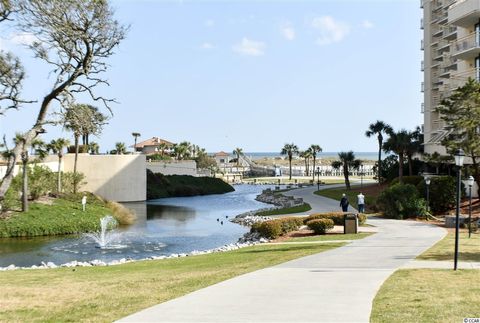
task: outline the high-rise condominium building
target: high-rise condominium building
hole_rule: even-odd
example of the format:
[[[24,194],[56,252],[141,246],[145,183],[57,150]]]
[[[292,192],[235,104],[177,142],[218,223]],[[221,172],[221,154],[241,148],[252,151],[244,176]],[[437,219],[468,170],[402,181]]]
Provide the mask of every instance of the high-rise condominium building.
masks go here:
[[[469,77],[480,80],[480,0],[420,0],[423,11],[423,18],[421,22],[421,27],[424,31],[424,37],[421,43],[421,47],[424,52],[424,59],[421,64],[421,68],[424,73],[424,81],[421,85],[421,89],[424,93],[424,101],[421,110],[424,115],[425,152],[430,154],[436,151],[442,154],[446,154],[446,149],[439,144],[443,138],[448,135],[448,131],[444,128],[445,124],[440,118],[439,114],[435,111],[435,107],[456,88],[463,85]]]

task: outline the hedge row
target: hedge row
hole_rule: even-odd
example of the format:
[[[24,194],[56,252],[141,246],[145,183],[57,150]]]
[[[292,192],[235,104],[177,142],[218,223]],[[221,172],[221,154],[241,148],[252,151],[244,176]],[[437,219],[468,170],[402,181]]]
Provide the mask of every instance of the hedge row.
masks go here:
[[[342,212],[332,212],[328,213],[312,214],[304,219],[304,224],[307,224],[309,221],[319,219],[329,219],[333,221],[335,225],[343,226],[344,224],[344,218],[345,214]],[[363,225],[366,221],[368,217],[364,214],[358,214],[358,217],[359,225]]]
[[[290,232],[298,230],[303,223],[304,217],[290,217],[286,218],[283,218],[265,221],[260,223],[253,224],[251,228],[251,232],[257,232],[264,237],[271,239],[274,239],[279,237]]]

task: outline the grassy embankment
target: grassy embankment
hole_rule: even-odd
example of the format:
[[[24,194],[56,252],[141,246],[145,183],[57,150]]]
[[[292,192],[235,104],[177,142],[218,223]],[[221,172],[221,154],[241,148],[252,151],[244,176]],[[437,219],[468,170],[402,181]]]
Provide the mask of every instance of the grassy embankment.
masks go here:
[[[275,209],[263,211],[256,213],[257,216],[261,216],[280,215],[285,215],[299,213],[306,212],[310,210],[311,210],[311,208],[310,204],[306,203],[303,204],[298,206],[297,206],[278,209]]]
[[[353,240],[362,239],[367,237],[373,234],[374,233],[368,233],[346,234],[336,234],[328,233],[330,234],[322,235],[317,235],[313,236],[301,237],[290,238],[287,240],[281,242],[283,242],[287,243],[294,242],[317,242],[343,240]]]
[[[343,193],[347,195],[349,202],[354,208],[358,208],[357,201],[357,196],[360,191],[365,195],[365,203],[368,212],[368,207],[376,204],[376,199],[382,188],[375,184],[372,185],[365,185],[362,187],[355,185],[351,186],[351,190],[349,192],[344,188],[335,188],[320,190],[315,192],[316,195],[327,197],[336,200],[340,201]]]
[[[100,228],[99,219],[107,215],[112,215],[122,224],[129,224],[133,222],[135,216],[128,210],[119,204],[114,202],[107,202],[92,194],[87,193],[87,204],[85,213],[82,210],[81,200],[84,193],[67,195],[57,198],[47,199],[42,202],[34,202],[30,203],[29,212],[12,212],[4,214],[4,218],[0,219],[0,237],[17,237],[38,236],[72,234],[96,231]]]
[[[83,267],[72,269],[64,268],[49,270],[23,270],[4,272],[0,275],[0,285],[2,289],[0,296],[0,317],[5,321],[19,321],[23,322],[36,321],[83,321],[110,322],[153,305],[175,298],[235,276],[281,263],[293,259],[332,249],[344,245],[340,243],[323,244],[314,243],[310,244],[259,245],[228,252],[156,261],[146,261],[108,267]]]
[[[445,270],[437,269],[408,269],[397,271],[383,284],[374,301],[371,322],[460,322],[467,317],[478,317],[480,312],[480,285],[478,278],[480,274],[478,270],[460,270],[454,271],[450,269]],[[454,245],[454,233],[450,231],[447,236],[417,258],[421,260],[440,261],[453,261]],[[469,240],[468,233],[462,232],[460,236],[459,261],[480,261],[479,245],[480,239],[480,234],[476,233]]]
[[[182,175],[164,175],[147,170],[147,199],[155,199],[169,197],[189,196],[215,194],[221,194],[234,191],[233,187],[219,178],[203,177],[197,177]]]

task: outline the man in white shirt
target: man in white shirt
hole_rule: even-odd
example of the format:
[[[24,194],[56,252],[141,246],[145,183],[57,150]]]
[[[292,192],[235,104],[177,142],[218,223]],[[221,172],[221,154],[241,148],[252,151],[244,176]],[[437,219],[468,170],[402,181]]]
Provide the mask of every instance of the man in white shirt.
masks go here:
[[[365,196],[360,192],[357,196],[357,201],[358,209],[359,213],[364,213],[365,211]]]

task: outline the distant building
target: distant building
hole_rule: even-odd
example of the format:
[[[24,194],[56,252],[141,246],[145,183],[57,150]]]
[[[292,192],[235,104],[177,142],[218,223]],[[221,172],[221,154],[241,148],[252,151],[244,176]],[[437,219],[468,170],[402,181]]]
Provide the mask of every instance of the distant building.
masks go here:
[[[231,158],[230,159],[230,154],[227,153],[223,151],[222,151],[215,154],[214,157],[218,165],[228,164],[229,163]]]
[[[133,146],[135,148],[135,152],[140,152],[143,154],[149,155],[150,154],[161,153],[160,144],[165,144],[166,147],[165,152],[169,153],[175,144],[166,140],[156,137],[151,137],[153,138],[140,142]]]

